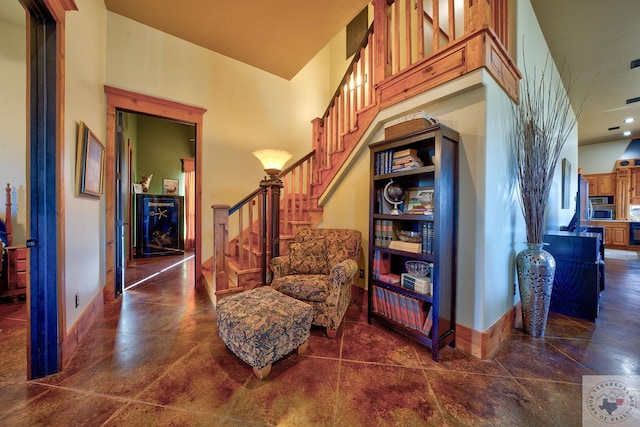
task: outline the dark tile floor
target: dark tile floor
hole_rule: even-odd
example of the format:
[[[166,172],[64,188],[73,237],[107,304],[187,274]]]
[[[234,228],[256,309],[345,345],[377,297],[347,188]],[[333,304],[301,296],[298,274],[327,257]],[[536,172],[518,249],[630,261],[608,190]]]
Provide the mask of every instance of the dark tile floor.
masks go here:
[[[137,426],[162,425],[243,426],[247,425],[312,426],[444,426],[581,426],[581,375],[640,375],[640,261],[607,260],[607,289],[603,295],[601,315],[595,324],[551,313],[545,339],[534,339],[515,331],[489,360],[479,360],[458,350],[445,348],[440,364],[432,361],[428,350],[380,326],[367,324],[365,311],[359,304],[352,304],[335,340],[330,340],[314,327],[308,353],[301,356],[293,354],[274,364],[271,374],[263,382],[254,377],[251,369],[226,349],[217,332],[214,308],[203,292],[192,287],[192,260],[171,269],[127,291],[118,301],[107,304],[63,372],[42,379],[26,382],[25,331],[25,303],[0,304],[1,359],[0,364],[0,426],[77,425]],[[141,266],[130,277],[136,277],[147,267]]]

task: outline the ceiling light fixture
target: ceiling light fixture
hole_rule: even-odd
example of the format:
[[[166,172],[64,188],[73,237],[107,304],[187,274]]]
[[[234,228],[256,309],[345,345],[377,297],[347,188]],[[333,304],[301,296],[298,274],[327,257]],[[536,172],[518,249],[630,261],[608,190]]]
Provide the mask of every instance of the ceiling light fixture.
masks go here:
[[[625,118],[624,121],[624,123],[630,123],[634,122],[635,119],[631,117],[627,118]]]
[[[624,133],[623,131],[623,136],[629,136],[631,135],[631,131],[625,131]]]

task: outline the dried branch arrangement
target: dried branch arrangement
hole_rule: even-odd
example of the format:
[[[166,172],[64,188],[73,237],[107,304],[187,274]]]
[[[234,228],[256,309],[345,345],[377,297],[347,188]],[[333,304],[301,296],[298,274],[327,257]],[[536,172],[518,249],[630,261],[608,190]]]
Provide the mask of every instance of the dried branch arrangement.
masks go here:
[[[521,84],[521,98],[518,104],[512,103],[513,123],[511,136],[512,159],[519,191],[519,196],[526,226],[527,243],[542,243],[544,232],[544,217],[557,162],[568,137],[576,124],[579,113],[572,115],[569,97],[570,84],[565,88],[560,80],[553,78],[553,69],[548,57],[542,70],[539,74],[534,68],[533,77],[528,73],[525,64],[523,80]]]

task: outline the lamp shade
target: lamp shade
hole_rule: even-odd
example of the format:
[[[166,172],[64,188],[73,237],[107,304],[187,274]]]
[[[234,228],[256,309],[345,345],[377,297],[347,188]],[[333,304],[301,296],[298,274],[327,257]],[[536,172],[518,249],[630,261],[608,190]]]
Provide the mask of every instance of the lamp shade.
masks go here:
[[[277,175],[282,169],[284,165],[292,156],[292,154],[284,150],[270,149],[263,149],[259,150],[255,150],[252,154],[259,159],[262,164],[265,171],[270,175]]]

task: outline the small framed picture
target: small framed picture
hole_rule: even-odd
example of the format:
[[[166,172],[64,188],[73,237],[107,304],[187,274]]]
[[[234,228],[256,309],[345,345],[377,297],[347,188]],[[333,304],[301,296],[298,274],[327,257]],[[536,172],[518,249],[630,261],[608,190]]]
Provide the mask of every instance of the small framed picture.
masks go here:
[[[105,148],[93,132],[87,127],[85,123],[80,122],[78,126],[77,156],[76,173],[76,187],[77,195],[81,197],[100,199],[103,192],[103,188],[105,155]]]
[[[143,192],[143,188],[142,184],[136,183],[134,183],[133,186],[133,190],[134,194],[142,194]]]
[[[421,215],[432,215],[434,207],[434,187],[415,187],[406,189],[405,213]]]
[[[563,158],[562,161],[562,209],[569,209],[570,205],[570,195],[571,173],[571,164],[567,158]]]
[[[178,195],[179,183],[179,179],[163,178],[163,195]]]

